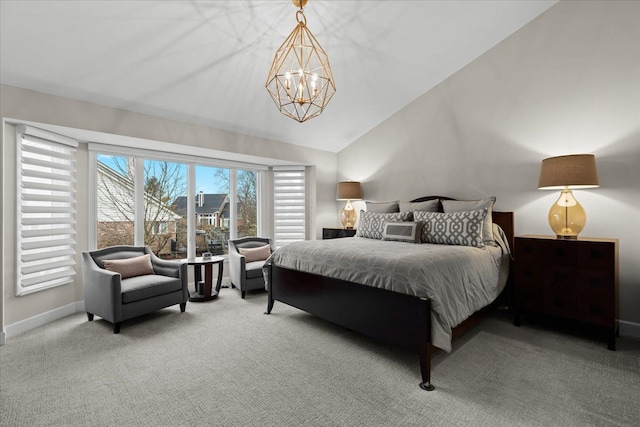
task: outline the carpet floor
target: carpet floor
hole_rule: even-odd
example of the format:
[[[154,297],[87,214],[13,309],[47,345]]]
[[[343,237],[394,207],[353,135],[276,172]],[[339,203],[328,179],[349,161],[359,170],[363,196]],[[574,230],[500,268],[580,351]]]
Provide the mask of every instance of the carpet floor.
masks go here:
[[[435,353],[431,378],[437,390],[427,393],[418,387],[420,376],[417,355],[374,341],[277,302],[271,315],[264,315],[266,300],[265,293],[249,293],[244,301],[237,290],[223,289],[218,300],[205,303],[188,303],[185,314],[176,306],[124,323],[120,335],[112,334],[112,325],[99,318],[90,323],[81,312],[12,338],[0,350],[0,426],[459,426],[631,426],[640,424],[640,341],[623,337],[618,340],[618,352],[608,351],[604,342],[526,324],[514,328],[505,312],[496,312],[454,343],[453,353]]]

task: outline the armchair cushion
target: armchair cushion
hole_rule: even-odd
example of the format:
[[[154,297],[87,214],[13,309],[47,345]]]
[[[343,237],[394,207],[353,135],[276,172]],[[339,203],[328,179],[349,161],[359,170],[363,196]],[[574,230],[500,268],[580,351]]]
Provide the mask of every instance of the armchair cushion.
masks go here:
[[[246,278],[248,279],[259,278],[263,278],[262,268],[266,260],[256,261],[246,263]]]
[[[121,286],[122,300],[122,304],[127,304],[132,302],[146,299],[173,292],[182,290],[182,283],[179,278],[175,278],[157,275],[143,275],[122,280]]]
[[[146,275],[151,275],[155,274],[151,263],[150,254],[144,255],[126,259],[104,259],[103,262],[105,270],[113,271],[121,274],[123,280],[132,277]]]
[[[244,256],[247,263],[266,260],[271,254],[270,245],[266,245],[252,248],[247,248],[239,247],[238,250],[240,254]]]

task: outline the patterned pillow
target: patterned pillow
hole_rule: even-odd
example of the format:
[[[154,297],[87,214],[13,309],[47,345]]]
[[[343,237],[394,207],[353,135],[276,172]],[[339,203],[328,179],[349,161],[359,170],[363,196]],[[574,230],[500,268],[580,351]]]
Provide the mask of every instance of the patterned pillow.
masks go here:
[[[384,229],[384,224],[387,222],[401,222],[409,220],[411,213],[409,212],[384,213],[368,212],[361,210],[360,213],[360,218],[356,234],[357,237],[361,237],[382,240]]]
[[[383,202],[378,202],[366,201],[365,203],[367,212],[382,213],[392,213],[399,212],[399,201]]]
[[[469,211],[487,208],[487,214],[483,223],[483,240],[485,244],[493,243],[494,240],[492,222],[493,224],[492,215],[492,210],[496,200],[495,196],[479,200],[442,200],[443,210],[445,213],[454,212]]]
[[[421,237],[422,242],[429,243],[470,246],[483,248],[484,246],[482,235],[483,226],[483,222],[487,214],[488,208],[471,211],[467,211],[447,213],[426,212],[414,211],[414,220],[420,220],[424,221]]]
[[[382,240],[399,241],[413,243],[421,243],[422,222],[385,222]]]
[[[150,259],[150,253],[142,256],[130,258],[122,259],[103,260],[103,264],[106,270],[113,271],[121,274],[121,278],[124,279],[137,276],[146,275],[151,275],[155,274]]]

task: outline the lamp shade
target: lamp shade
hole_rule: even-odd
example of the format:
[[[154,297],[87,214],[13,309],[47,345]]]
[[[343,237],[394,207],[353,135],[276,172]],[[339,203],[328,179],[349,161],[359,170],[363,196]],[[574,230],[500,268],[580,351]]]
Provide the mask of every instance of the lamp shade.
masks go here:
[[[336,200],[361,200],[363,196],[362,192],[361,183],[354,181],[344,181],[338,183],[337,187],[337,191]]]
[[[541,169],[539,178],[538,189],[549,190],[561,190],[567,188],[571,189],[590,188],[598,187],[599,184],[594,154],[578,154],[576,155],[569,155],[547,158],[542,161]]]

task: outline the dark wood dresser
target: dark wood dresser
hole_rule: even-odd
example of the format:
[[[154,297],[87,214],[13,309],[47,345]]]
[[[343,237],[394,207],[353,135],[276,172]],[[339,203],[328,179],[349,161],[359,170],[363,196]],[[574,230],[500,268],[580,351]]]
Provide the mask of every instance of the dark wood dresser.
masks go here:
[[[561,322],[566,319],[606,332],[609,350],[615,350],[615,338],[618,332],[618,239],[580,238],[576,240],[559,240],[552,236],[541,236],[525,235],[515,237],[514,308],[514,324],[519,327],[522,314],[528,312],[549,315]]]
[[[322,239],[329,239],[349,237],[353,237],[356,233],[356,229],[333,228],[322,228]]]

